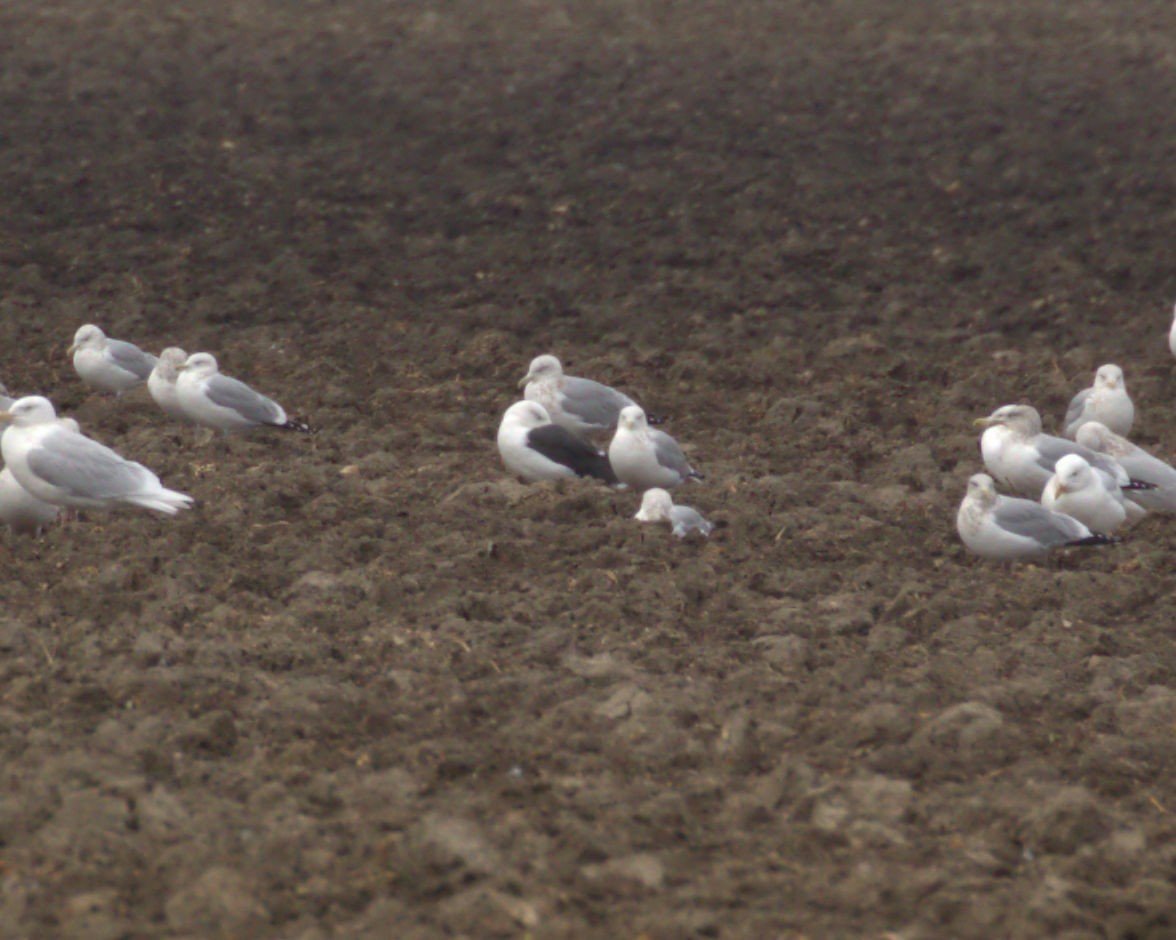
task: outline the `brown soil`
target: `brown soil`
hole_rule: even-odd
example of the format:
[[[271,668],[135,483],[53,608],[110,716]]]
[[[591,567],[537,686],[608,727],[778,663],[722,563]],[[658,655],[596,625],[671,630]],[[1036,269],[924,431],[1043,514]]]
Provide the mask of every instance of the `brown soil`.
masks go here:
[[[954,533],[954,510],[979,459],[971,419],[1011,400],[1034,401],[1052,423],[1101,361],[1122,363],[1140,412],[1139,441],[1162,453],[1176,442],[1176,377],[1166,345],[1176,213],[1176,8],[1142,0],[672,3],[661,0],[191,3],[10,0],[0,13],[0,375],[15,391],[43,390],[89,431],[200,500],[182,517],[93,513],[36,541],[4,535],[0,620],[0,936],[40,938],[198,937],[871,938],[1168,938],[1176,935],[1175,522],[1146,519],[1122,546],[1011,569],[968,557]],[[725,525],[706,543],[635,523],[636,496],[592,486],[505,483],[492,435],[530,357],[548,351],[662,412],[708,480],[678,495]],[[315,437],[261,434],[200,447],[138,391],[118,401],[86,393],[63,355],[75,327],[87,320],[150,348],[202,349],[321,428]]]

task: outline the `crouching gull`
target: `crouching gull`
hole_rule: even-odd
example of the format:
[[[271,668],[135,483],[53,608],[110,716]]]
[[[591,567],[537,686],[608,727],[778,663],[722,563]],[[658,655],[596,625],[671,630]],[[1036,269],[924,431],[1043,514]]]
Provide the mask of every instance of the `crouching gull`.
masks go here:
[[[646,415],[639,406],[629,405],[621,410],[616,431],[608,448],[608,457],[619,480],[636,490],[642,491],[655,487],[669,488],[690,479],[703,479],[702,475],[692,468],[676,441],[667,433],[648,427]]]
[[[156,361],[156,357],[125,341],[109,339],[97,325],[85,324],[76,331],[72,345],[69,349],[75,370],[85,383],[97,389],[118,395],[147,381]]]
[[[977,419],[975,423],[986,428],[982,435],[980,445],[985,466],[992,476],[1019,493],[1038,499],[1053,473],[1057,461],[1068,454],[1078,453],[1095,469],[1105,474],[1108,482],[1125,490],[1151,488],[1149,484],[1134,481],[1117,461],[1066,439],[1042,433],[1040,414],[1029,405],[1014,404],[1001,407],[985,418]],[[1133,518],[1133,510],[1128,506],[1129,516],[1134,523],[1144,514],[1141,508]]]
[[[35,497],[18,483],[10,468],[6,467],[0,471],[0,521],[18,533],[34,535],[38,534],[55,521],[58,514],[58,507]]]
[[[497,443],[502,460],[508,471],[529,483],[545,480],[591,476],[610,484],[618,482],[606,455],[565,428],[551,422],[548,412],[541,404],[531,401],[520,401],[509,407],[504,414],[498,430]]]
[[[193,501],[189,495],[163,488],[155,474],[140,464],[126,460],[110,449],[63,424],[57,418],[52,404],[40,395],[17,399],[6,412],[0,412],[0,422],[11,423],[0,438],[0,453],[18,483],[36,498],[54,505],[84,509],[104,509],[129,504],[170,514],[189,507]]]
[[[620,410],[636,403],[627,395],[593,380],[564,375],[559,358],[548,354],[539,356],[532,360],[527,373],[519,383],[519,387],[524,387],[524,399],[542,404],[554,422],[582,438],[609,431],[616,427]],[[652,419],[651,423],[659,423],[657,419]]]
[[[670,522],[672,534],[681,539],[696,531],[707,538],[715,526],[694,509],[688,506],[674,505],[670,494],[664,489],[655,487],[645,491],[640,508],[633,518],[643,522]]]
[[[289,419],[286,412],[279,404],[255,391],[243,382],[220,373],[216,358],[208,352],[198,352],[188,357],[186,361],[177,367],[180,372],[176,385],[178,403],[189,419],[200,425],[229,434],[233,431],[265,426],[310,433],[312,429],[304,423]]]
[[[986,474],[976,474],[969,479],[966,494],[957,512],[957,530],[961,539],[970,550],[984,558],[1000,561],[1014,561],[1039,557],[1054,549],[1066,546],[1102,545],[1122,541],[1118,537],[1095,533],[1082,523],[1072,517],[1051,511],[1031,500],[1002,496],[997,493],[993,479]]]
[[[1135,411],[1133,403],[1127,391],[1123,371],[1118,365],[1106,364],[1097,369],[1092,387],[1084,389],[1075,395],[1069,406],[1064,420],[1065,436],[1074,439],[1079,428],[1090,421],[1098,421],[1120,435],[1129,435],[1133,423]]]
[[[1123,437],[1113,432],[1100,422],[1088,422],[1079,429],[1076,439],[1079,444],[1116,460],[1132,479],[1152,484],[1155,489],[1142,489],[1130,492],[1129,500],[1151,511],[1166,513],[1176,512],[1176,469]]]
[[[169,347],[162,351],[147,380],[148,392],[159,407],[170,417],[183,421],[191,420],[180,404],[177,389],[177,382],[179,375],[179,367],[188,359],[188,354],[180,347]]]
[[[1057,462],[1054,473],[1042,491],[1041,504],[1044,508],[1073,517],[1094,531],[1112,533],[1127,520],[1126,501],[1121,490],[1114,486],[1108,487],[1086,460],[1078,454],[1068,454]]]

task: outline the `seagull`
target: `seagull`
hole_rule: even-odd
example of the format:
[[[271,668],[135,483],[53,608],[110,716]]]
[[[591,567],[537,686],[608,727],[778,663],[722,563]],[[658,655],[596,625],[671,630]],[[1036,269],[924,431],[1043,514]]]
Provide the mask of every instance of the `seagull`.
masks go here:
[[[546,408],[553,422],[582,437],[609,431],[616,427],[620,410],[636,403],[625,394],[592,380],[564,375],[559,358],[549,354],[539,356],[532,360],[527,373],[519,383],[524,389],[524,399],[539,403]]]
[[[289,419],[285,410],[274,401],[258,393],[240,381],[220,373],[217,361],[211,353],[199,352],[188,357],[186,361],[177,367],[180,372],[176,385],[178,403],[189,419],[202,426],[222,431],[227,436],[231,431],[266,426],[311,433],[309,425]]]
[[[636,490],[641,491],[655,487],[669,488],[690,479],[703,479],[702,475],[693,469],[674,438],[662,431],[648,428],[646,414],[639,406],[629,405],[621,410],[616,431],[608,449],[609,460],[619,480]]]
[[[32,495],[18,482],[10,469],[6,467],[0,470],[0,523],[6,524],[15,532],[32,535],[38,534],[55,521],[59,511],[57,506],[46,502]]]
[[[1058,547],[1111,544],[1122,541],[1117,537],[1093,532],[1085,525],[1072,517],[1049,510],[1031,500],[1002,496],[997,493],[993,479],[986,474],[976,474],[969,479],[966,494],[957,512],[957,530],[961,539],[970,550],[984,558],[1000,561],[1017,561],[1041,556]]]
[[[1077,393],[1071,401],[1064,419],[1065,436],[1074,439],[1079,427],[1090,421],[1098,421],[1120,435],[1129,435],[1133,423],[1135,410],[1133,403],[1128,394],[1122,369],[1115,364],[1105,364],[1098,368],[1092,386]]]
[[[655,487],[645,491],[639,511],[633,517],[642,522],[670,522],[672,534],[681,539],[696,531],[707,538],[715,526],[692,507],[674,505],[671,496],[665,489]]]
[[[1073,517],[1094,531],[1111,533],[1121,526],[1127,518],[1126,501],[1121,491],[1116,488],[1108,488],[1087,461],[1079,454],[1069,454],[1059,460],[1055,467],[1055,472],[1042,491],[1041,504],[1044,508]]]
[[[183,421],[191,420],[180,404],[177,390],[178,368],[188,359],[188,354],[180,347],[169,347],[162,351],[147,380],[148,391],[152,398],[169,417]]]
[[[1107,474],[1110,481],[1124,489],[1135,489],[1135,482],[1118,462],[1104,454],[1096,453],[1072,441],[1042,433],[1040,414],[1028,404],[1004,405],[985,418],[976,419],[975,424],[986,428],[981,438],[981,452],[986,469],[996,478],[1015,491],[1038,500],[1058,461],[1067,454],[1078,453],[1094,468]]]
[[[145,382],[153,369],[156,358],[128,342],[109,339],[97,325],[85,324],[76,331],[72,345],[69,349],[75,370],[84,382],[100,390],[118,395]]]
[[[1111,431],[1099,422],[1088,422],[1079,429],[1076,438],[1078,444],[1117,460],[1131,478],[1151,484],[1156,488],[1130,491],[1129,500],[1152,512],[1176,513],[1176,469],[1123,437]]]
[[[63,424],[57,417],[50,401],[42,396],[28,396],[19,399],[0,415],[0,421],[10,424],[0,436],[0,453],[18,483],[34,497],[57,506],[85,509],[105,509],[128,504],[172,514],[190,507],[193,501],[189,495],[163,488],[157,476],[141,464],[126,460],[112,450]]]
[[[532,401],[520,401],[510,406],[503,415],[497,434],[497,444],[503,463],[510,472],[528,482],[590,476],[611,484],[618,482],[606,455],[565,428],[551,422],[548,412],[542,405]]]

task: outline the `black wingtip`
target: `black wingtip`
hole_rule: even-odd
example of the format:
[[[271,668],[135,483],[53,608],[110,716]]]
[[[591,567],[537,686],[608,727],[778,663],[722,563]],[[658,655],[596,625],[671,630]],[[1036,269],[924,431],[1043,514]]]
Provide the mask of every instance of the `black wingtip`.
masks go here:
[[[647,423],[652,426],[657,426],[665,423],[668,419],[667,417],[650,413],[646,413],[646,419]]]
[[[1132,478],[1129,483],[1120,487],[1121,490],[1128,491],[1143,491],[1154,490],[1158,488],[1156,484]]]
[[[288,430],[306,434],[313,434],[317,432],[313,427],[303,421],[291,419],[278,426],[284,430]]]
[[[1124,540],[1117,536],[1107,535],[1100,533],[1094,533],[1091,536],[1066,543],[1069,546],[1079,547],[1084,546],[1096,546],[1120,543]]]
[[[701,481],[705,480],[705,475],[697,471],[692,469],[687,475],[687,479],[691,479]]]

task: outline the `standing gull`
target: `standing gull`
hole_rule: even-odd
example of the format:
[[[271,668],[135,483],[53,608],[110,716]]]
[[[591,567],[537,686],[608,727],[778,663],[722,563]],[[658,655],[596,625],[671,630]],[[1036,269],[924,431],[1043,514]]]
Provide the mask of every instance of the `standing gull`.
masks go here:
[[[609,460],[619,480],[636,490],[641,491],[655,487],[669,488],[690,479],[702,479],[702,475],[692,468],[676,441],[669,435],[659,430],[649,428],[645,413],[639,406],[629,405],[621,410],[616,431],[608,449]]]
[[[54,505],[84,509],[105,509],[128,504],[172,514],[190,507],[193,498],[185,494],[163,488],[155,474],[140,464],[126,460],[110,449],[63,424],[57,419],[52,403],[39,395],[19,399],[0,415],[0,422],[11,422],[0,438],[0,452],[17,482],[36,498]]]
[[[616,427],[620,410],[636,404],[632,399],[620,392],[592,380],[564,375],[559,359],[552,355],[541,355],[532,360],[527,374],[518,384],[524,388],[524,399],[542,404],[554,422],[581,437],[606,432]]]
[[[1176,512],[1176,469],[1123,437],[1111,431],[1099,422],[1088,422],[1078,430],[1077,443],[1116,460],[1133,479],[1151,484],[1156,488],[1130,491],[1129,500],[1151,511],[1169,513]]]
[[[1132,400],[1128,394],[1122,369],[1113,363],[1098,367],[1092,387],[1084,389],[1075,395],[1069,406],[1064,420],[1065,436],[1074,439],[1079,428],[1087,422],[1098,421],[1118,434],[1125,435],[1129,434],[1133,423],[1135,410]]]
[[[306,424],[289,419],[285,410],[274,401],[258,393],[240,381],[220,373],[217,361],[211,353],[200,352],[192,355],[178,368],[181,373],[176,383],[178,402],[189,418],[196,423],[228,434],[232,431],[267,426],[308,433],[312,430]]]
[[[76,331],[73,342],[69,350],[76,372],[88,384],[102,391],[114,393],[118,395],[145,382],[148,378],[157,359],[129,342],[108,339],[100,328],[92,324],[85,324]]]
[[[686,506],[674,505],[670,494],[664,489],[655,487],[645,491],[639,511],[633,517],[642,522],[670,522],[672,534],[681,539],[696,531],[707,538],[715,526],[693,508]]]
[[[162,351],[147,380],[148,391],[152,398],[169,417],[183,421],[191,420],[180,404],[177,389],[178,369],[188,358],[187,353],[182,348],[170,347]]]
[[[510,406],[503,415],[497,434],[497,445],[504,464],[509,471],[529,483],[545,480],[591,476],[610,484],[618,482],[605,454],[559,425],[552,423],[547,411],[542,405],[532,401],[521,401]]]
[[[1073,517],[1094,531],[1112,533],[1125,522],[1127,517],[1126,502],[1121,491],[1114,487],[1108,488],[1085,459],[1077,454],[1069,454],[1059,460],[1055,467],[1055,472],[1046,485],[1041,496],[1041,504],[1044,508]]]
[[[1015,561],[1042,556],[1051,550],[1065,546],[1101,545],[1122,541],[1116,537],[1095,533],[1076,519],[1047,509],[1030,500],[1002,496],[997,493],[992,478],[986,474],[976,474],[969,479],[966,494],[957,512],[957,531],[965,545],[973,552],[985,558],[1000,561]]]

